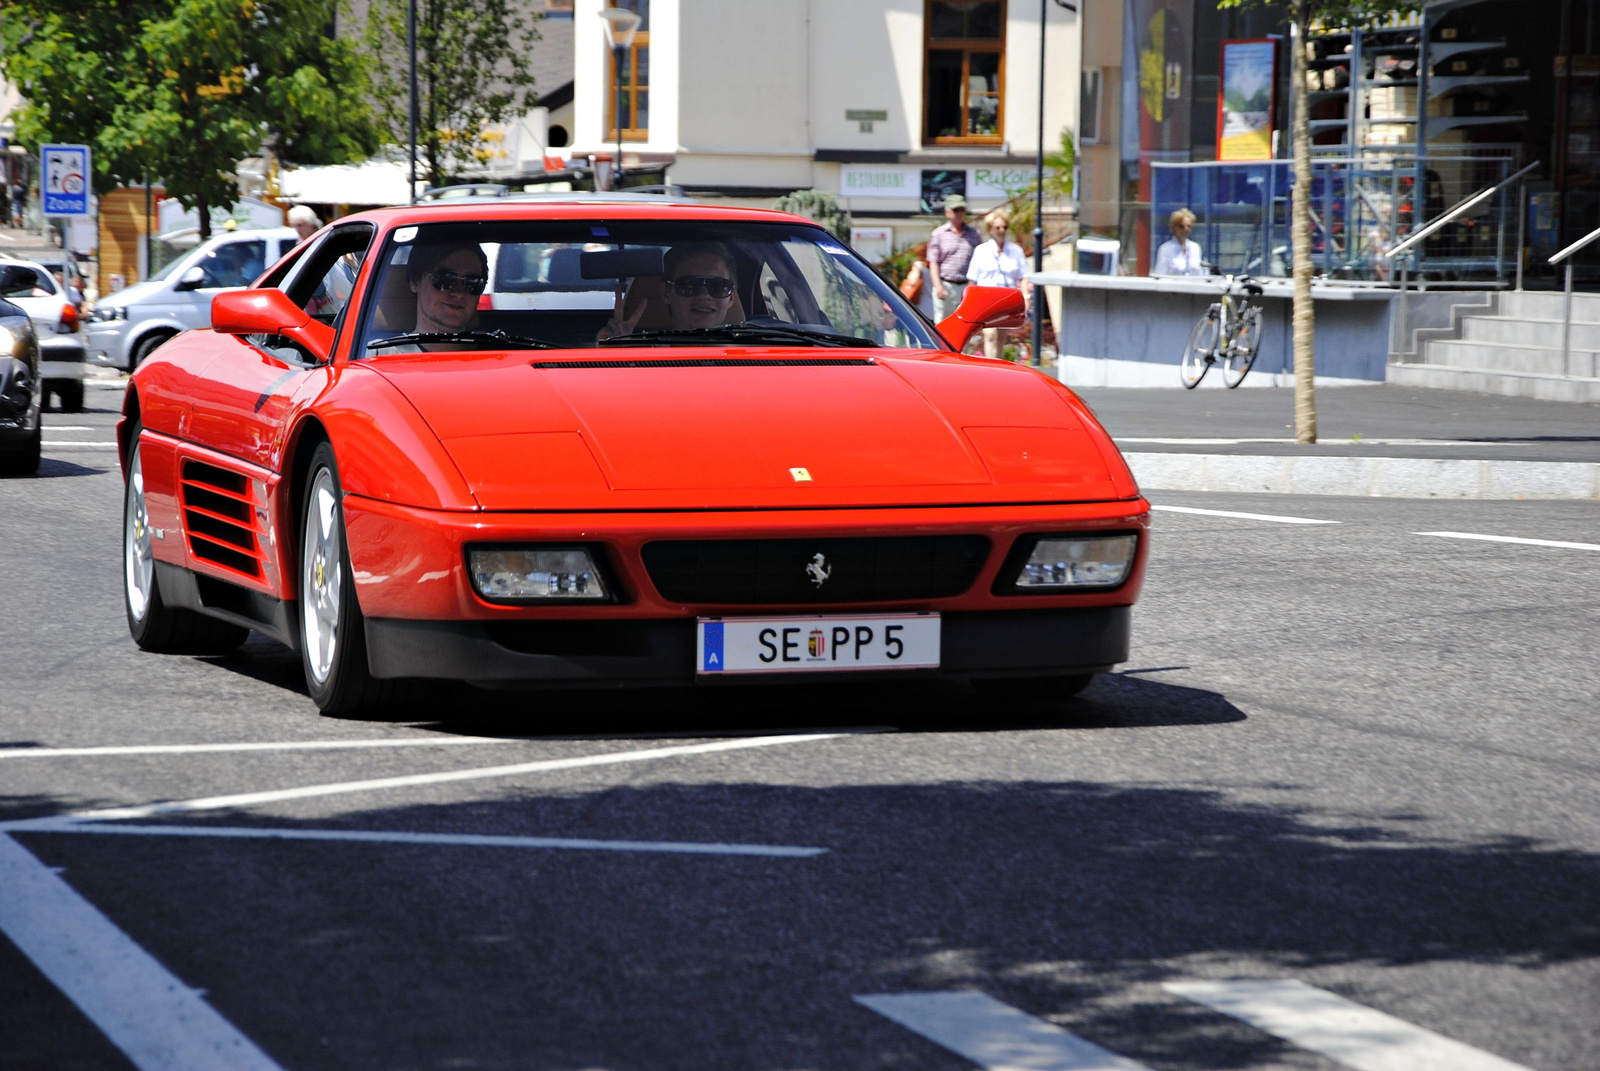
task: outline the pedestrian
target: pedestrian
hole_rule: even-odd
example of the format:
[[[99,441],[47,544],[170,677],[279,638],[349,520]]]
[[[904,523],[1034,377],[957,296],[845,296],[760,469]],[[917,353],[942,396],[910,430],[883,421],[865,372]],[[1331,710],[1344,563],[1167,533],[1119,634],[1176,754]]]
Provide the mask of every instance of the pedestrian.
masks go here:
[[[987,239],[974,251],[968,270],[968,276],[972,285],[1023,289],[1028,266],[1025,252],[1017,243],[1009,240],[1010,219],[1007,213],[997,208],[984,217],[983,224]],[[984,328],[983,333],[984,355],[997,359],[1002,356],[1002,331],[997,328]]]
[[[287,214],[287,220],[289,224],[297,233],[301,241],[308,239],[321,228],[322,223],[312,208],[303,204],[297,204],[290,208]]]
[[[953,314],[960,303],[968,282],[967,272],[973,252],[982,241],[977,231],[966,223],[967,202],[961,194],[946,196],[943,207],[947,222],[936,228],[929,237],[928,252],[935,309],[934,320],[941,321]]]
[[[1152,275],[1169,275],[1202,276],[1208,273],[1203,263],[1201,247],[1189,238],[1197,218],[1188,208],[1180,208],[1171,214],[1168,221],[1172,236],[1158,248],[1156,262]]]
[[[913,260],[911,267],[900,287],[902,295],[922,313],[932,319],[935,315],[930,269],[926,259],[929,243],[923,241],[912,248]]]
[[[15,228],[19,229],[23,227],[26,207],[26,189],[19,180],[11,188],[11,225]]]

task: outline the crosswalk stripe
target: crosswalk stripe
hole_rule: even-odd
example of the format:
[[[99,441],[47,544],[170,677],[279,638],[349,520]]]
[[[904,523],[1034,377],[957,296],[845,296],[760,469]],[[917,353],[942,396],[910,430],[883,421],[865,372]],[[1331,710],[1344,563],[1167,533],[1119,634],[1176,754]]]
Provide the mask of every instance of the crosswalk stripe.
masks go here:
[[[1524,1067],[1294,979],[1275,980],[1187,981],[1163,983],[1164,990],[1201,1004],[1310,1051],[1317,1052],[1357,1071],[1529,1071]]]
[[[1146,1066],[1105,1049],[1044,1020],[1038,1019],[978,991],[856,995],[854,1001],[990,1071],[1150,1071]]]

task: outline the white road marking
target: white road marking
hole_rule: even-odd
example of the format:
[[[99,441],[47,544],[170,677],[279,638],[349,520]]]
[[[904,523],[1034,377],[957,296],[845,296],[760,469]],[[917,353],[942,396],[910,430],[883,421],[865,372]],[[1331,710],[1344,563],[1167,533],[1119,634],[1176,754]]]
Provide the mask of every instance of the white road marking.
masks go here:
[[[13,832],[71,833],[81,834],[374,843],[628,852],[643,852],[800,858],[827,854],[827,848],[756,844],[617,840],[523,836],[325,829],[204,826],[138,825],[109,824],[48,819],[7,823],[1,828]]]
[[[45,430],[53,432],[70,431],[78,432],[89,431],[108,431],[112,429],[105,427],[69,425],[61,425],[50,423],[44,425]]]
[[[1551,540],[1444,531],[1420,532],[1414,534],[1447,538],[1539,546],[1596,551],[1600,551],[1600,544]]]
[[[850,733],[802,734],[722,740],[711,743],[609,753],[481,768],[475,768],[210,797],[137,806],[107,808],[69,813],[61,817],[82,821],[102,821],[145,818],[160,815],[249,806],[298,799],[518,775],[652,760],[840,738]]]
[[[42,758],[207,753],[422,747],[438,747],[505,744],[527,744],[529,740],[518,738],[447,737],[443,738],[417,738],[254,742],[174,745],[93,746],[60,748],[34,747],[0,747],[0,760],[15,758]]]
[[[1281,980],[1191,981],[1163,983],[1164,990],[1204,1005],[1298,1046],[1323,1055],[1357,1071],[1529,1071],[1519,1065],[1293,979]]]
[[[1231,511],[1226,511],[1152,504],[1151,509],[1155,511],[1258,520],[1280,523],[1314,525],[1343,523],[1337,521]]]
[[[1038,1019],[980,992],[958,991],[920,993],[856,995],[854,1001],[990,1071],[1150,1071],[1146,1066],[1105,1049],[1044,1020]]]
[[[1404,446],[1475,447],[1484,446],[1529,446],[1538,444],[1530,442],[1435,440],[1412,438],[1361,438],[1357,439],[1320,439],[1316,446],[1359,446],[1363,445]],[[1297,444],[1293,437],[1272,438],[1183,438],[1161,437],[1114,437],[1117,443],[1160,445],[1188,445]]]
[[[9,836],[0,835],[0,930],[142,1071],[283,1071],[278,1065],[209,1005],[200,991],[189,988],[44,864]]]
[[[118,444],[113,442],[85,441],[42,439],[42,447],[66,447],[89,448],[117,449]]]

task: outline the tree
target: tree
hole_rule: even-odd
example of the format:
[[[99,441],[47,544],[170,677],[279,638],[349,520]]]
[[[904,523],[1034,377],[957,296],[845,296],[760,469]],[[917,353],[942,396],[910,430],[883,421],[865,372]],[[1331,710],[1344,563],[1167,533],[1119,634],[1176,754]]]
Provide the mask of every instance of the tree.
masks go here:
[[[524,13],[528,5],[508,0],[416,0],[418,142],[429,178],[435,182],[462,165],[487,163],[493,152],[489,126],[512,121],[532,107],[534,80],[528,58],[532,43],[539,39],[533,16]],[[408,0],[371,0],[361,38],[372,75],[372,95],[387,143],[403,146],[409,143],[409,78],[407,20]]]
[[[184,206],[198,209],[201,238],[210,236],[210,206],[231,204],[237,198],[236,163],[268,146],[302,163],[343,163],[370,155],[379,144],[369,108],[336,92],[335,87],[362,82],[361,60],[349,44],[329,37],[337,0],[19,0],[0,5],[0,66],[29,99],[17,131],[25,141],[82,140],[94,145],[96,190],[156,177]]]
[[[1314,368],[1314,315],[1311,294],[1312,265],[1310,228],[1311,148],[1306,46],[1314,26],[1360,28],[1374,24],[1390,14],[1414,12],[1422,7],[1422,0],[1287,0],[1289,19],[1292,25],[1291,94],[1294,104],[1291,125],[1294,180],[1291,207],[1291,231],[1293,291],[1293,335],[1296,441],[1303,444],[1316,443],[1317,427],[1313,384]],[[1219,0],[1219,7],[1242,7],[1260,5],[1269,0]]]
[[[843,241],[849,243],[852,224],[852,216],[830,192],[814,189],[797,190],[778,199],[774,205],[774,209],[807,217],[817,223]]]

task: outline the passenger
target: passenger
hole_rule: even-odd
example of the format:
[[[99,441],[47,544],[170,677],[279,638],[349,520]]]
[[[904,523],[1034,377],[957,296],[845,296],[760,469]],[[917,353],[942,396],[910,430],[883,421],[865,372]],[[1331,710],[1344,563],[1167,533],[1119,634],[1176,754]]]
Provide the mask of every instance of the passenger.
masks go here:
[[[663,259],[661,299],[667,314],[667,330],[683,331],[722,325],[733,303],[737,284],[737,270],[732,253],[721,242],[683,243],[669,250]],[[633,333],[649,307],[650,301],[642,301],[631,317],[624,317],[625,299],[619,286],[614,315],[597,336],[599,340]]]
[[[453,333],[476,330],[478,326],[478,299],[487,286],[488,264],[482,249],[474,244],[412,247],[406,266],[406,276],[410,290],[415,296],[415,322],[411,330],[389,330],[378,337],[415,333],[422,334]],[[447,343],[408,343],[384,348],[383,353],[415,353],[459,348]],[[404,323],[402,310],[394,317]]]
[[[1202,261],[1201,247],[1189,238],[1196,220],[1195,215],[1186,208],[1180,208],[1171,214],[1168,221],[1173,236],[1158,248],[1156,262],[1152,275],[1204,276],[1208,273]]]

